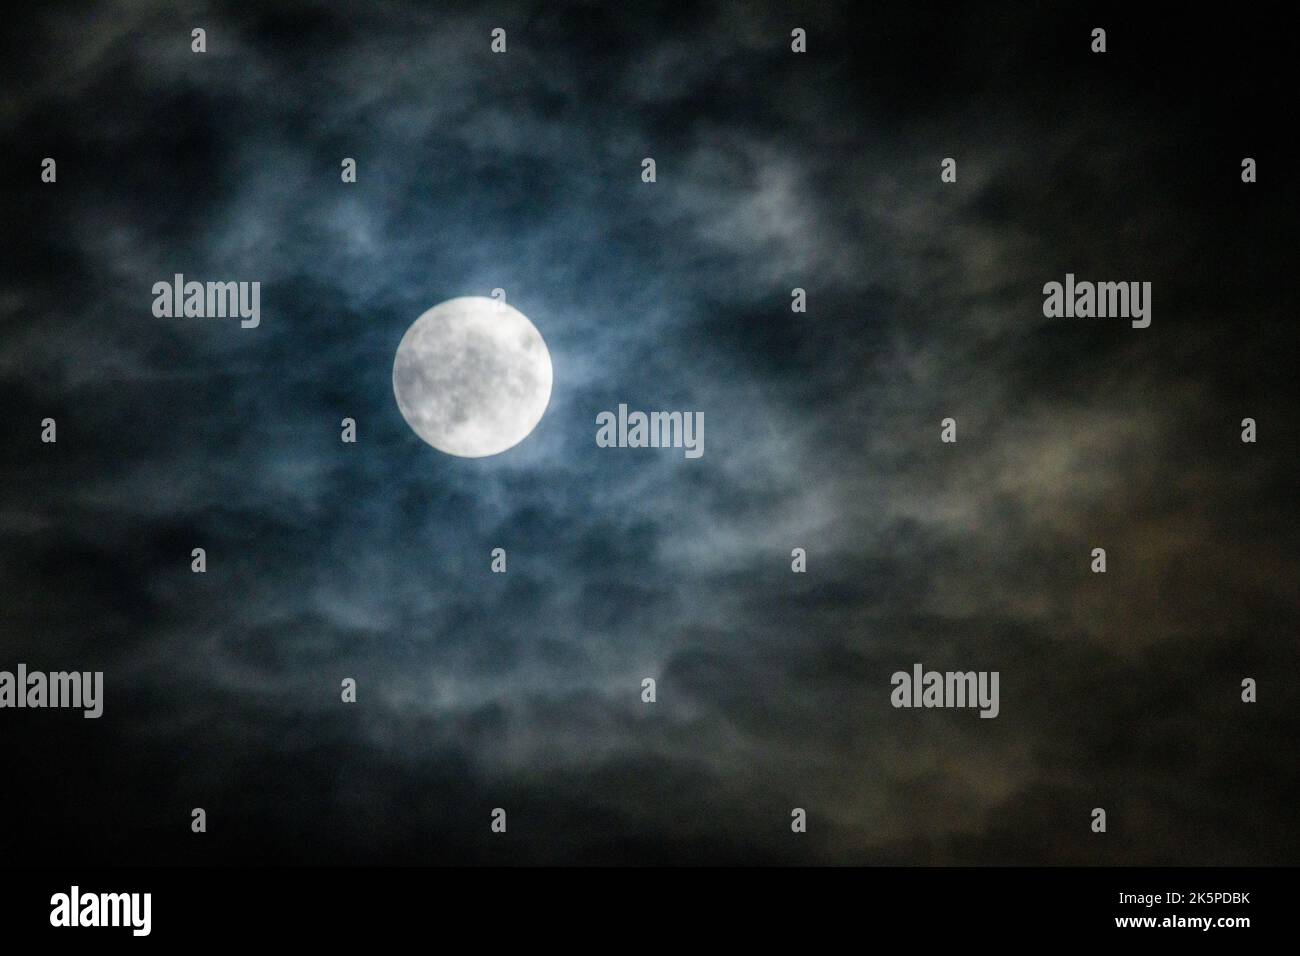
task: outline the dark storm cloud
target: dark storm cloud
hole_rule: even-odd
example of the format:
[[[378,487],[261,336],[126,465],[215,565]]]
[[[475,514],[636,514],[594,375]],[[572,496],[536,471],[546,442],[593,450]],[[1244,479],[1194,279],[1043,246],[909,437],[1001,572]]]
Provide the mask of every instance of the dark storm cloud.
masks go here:
[[[882,12],[860,24],[846,10],[387,5],[348,13],[304,3],[261,14],[240,6],[106,5],[45,11],[18,31],[43,53],[12,58],[0,117],[24,156],[4,211],[31,231],[9,262],[0,371],[12,455],[0,466],[5,660],[106,669],[107,713],[94,729],[32,720],[16,725],[30,786],[17,810],[47,829],[46,798],[67,822],[61,838],[95,860],[186,860],[196,851],[175,834],[194,805],[220,820],[210,859],[443,861],[1249,862],[1293,855],[1295,696],[1284,648],[1298,605],[1281,373],[1269,357],[1287,349],[1275,207],[1243,205],[1231,187],[1242,147],[1204,134],[1204,110],[1228,116],[1226,91],[1171,101],[1120,54],[1110,75],[1075,53],[1068,19]],[[546,337],[556,369],[551,408],[532,437],[497,459],[452,460],[422,445],[397,414],[389,377],[396,342],[430,304],[500,286]],[[1002,716],[890,709],[888,675],[912,665],[1002,671]],[[1155,282],[1154,325],[1042,319],[1041,286],[1065,274]],[[596,448],[595,413],[617,406],[704,411],[705,457]],[[263,324],[152,318],[150,285],[173,276],[262,281]],[[489,842],[490,807],[510,809],[510,849]],[[1277,436],[1255,448],[1236,441],[1246,413]],[[28,184],[42,155],[60,158],[57,188]],[[1235,702],[1244,675],[1268,682],[1255,709]],[[1090,841],[1088,810],[1111,808],[1108,842]],[[33,450],[36,422],[58,418],[59,445]],[[810,55],[786,55],[791,25],[810,29]],[[810,809],[808,839],[791,843],[792,806]],[[960,186],[939,183],[941,157],[958,157]],[[338,703],[341,677],[358,678],[360,704]],[[509,550],[509,574],[488,574],[490,548]],[[1094,546],[1108,547],[1110,573],[1087,573]],[[208,29],[208,55],[188,52],[190,27]],[[358,445],[337,441],[342,416],[358,419]],[[793,546],[809,549],[809,574],[789,573]],[[509,54],[489,53],[488,31],[508,29]],[[959,419],[958,445],[937,442],[946,415]],[[358,159],[358,183],[338,183],[341,157]],[[791,287],[808,289],[809,314],[789,312]],[[659,680],[659,703],[639,703],[644,676]],[[656,157],[659,182],[639,182],[641,157]],[[208,549],[208,574],[189,573],[194,546]],[[130,825],[105,834],[104,809]]]

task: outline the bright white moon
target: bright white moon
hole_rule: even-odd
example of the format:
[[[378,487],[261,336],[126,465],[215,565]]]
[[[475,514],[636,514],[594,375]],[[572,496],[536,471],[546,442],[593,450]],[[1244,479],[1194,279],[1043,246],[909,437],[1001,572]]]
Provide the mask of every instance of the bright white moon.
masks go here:
[[[398,348],[393,366],[393,388],[402,416],[421,439],[441,451],[456,456],[472,458],[491,456],[508,450],[529,435],[546,411],[552,387],[552,367],[548,348],[535,326],[521,313],[506,303],[483,297],[459,297],[444,302],[423,313],[405,333]]]

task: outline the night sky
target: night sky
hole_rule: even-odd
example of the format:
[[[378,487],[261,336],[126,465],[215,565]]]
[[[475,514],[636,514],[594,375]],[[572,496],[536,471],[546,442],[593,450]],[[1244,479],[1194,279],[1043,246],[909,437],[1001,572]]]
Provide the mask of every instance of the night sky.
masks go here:
[[[1236,864],[1295,862],[1300,846],[1296,369],[1296,248],[1294,40],[1266,5],[1185,20],[1072,3],[925,11],[917,3],[35,4],[8,16],[0,54],[4,245],[0,330],[0,669],[103,670],[104,717],[63,710],[0,710],[0,860],[9,863],[433,863]],[[455,459],[419,440],[392,395],[393,354],[407,327],[438,301],[500,288],[543,334],[555,369],[550,409],[529,438],[495,458]],[[890,674],[925,667],[1001,672],[1000,714],[890,707]],[[597,448],[595,418],[618,407],[704,412],[705,451]],[[1042,286],[1065,278],[1152,282],[1152,321],[1044,317]],[[261,320],[154,317],[151,286],[173,277],[261,282]],[[1108,29],[1108,52],[1089,52],[1094,26]],[[508,810],[508,833],[489,831],[492,808]],[[792,28],[807,29],[808,53],[790,52]],[[507,549],[508,573],[489,572],[494,547]],[[189,831],[193,807],[207,810],[208,833]],[[1258,680],[1258,703],[1241,702],[1242,678]],[[1108,833],[1090,831],[1092,808],[1107,809]],[[793,807],[807,809],[808,833],[791,833]],[[192,28],[207,30],[207,54],[190,52]],[[1107,574],[1089,571],[1094,547],[1107,549]],[[357,159],[357,183],[340,182],[342,158]],[[206,548],[208,572],[190,572],[192,548]],[[939,441],[943,418],[957,419],[958,442]],[[808,549],[807,573],[791,573],[794,547]],[[356,419],[358,442],[340,442],[342,418]],[[57,159],[57,183],[39,181],[45,156]],[[40,442],[43,418],[57,420],[57,444]],[[957,183],[940,182],[943,158],[957,159]],[[791,312],[792,288],[807,290],[808,312]],[[1246,416],[1258,420],[1257,444],[1239,438]],[[642,678],[657,680],[657,703],[641,702]],[[507,30],[507,53],[490,52],[494,27]],[[1258,183],[1240,180],[1246,156],[1258,160]],[[642,158],[656,159],[657,183],[641,182]],[[339,700],[344,677],[358,683],[356,704]]]

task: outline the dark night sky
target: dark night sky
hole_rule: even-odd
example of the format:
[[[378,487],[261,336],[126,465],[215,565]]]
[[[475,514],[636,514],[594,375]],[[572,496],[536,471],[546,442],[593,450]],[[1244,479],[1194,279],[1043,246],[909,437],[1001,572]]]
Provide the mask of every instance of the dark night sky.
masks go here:
[[[6,230],[0,313],[0,668],[104,670],[105,713],[0,710],[0,861],[21,862],[1236,863],[1296,862],[1300,841],[1297,522],[1295,156],[1280,147],[1294,123],[1296,45],[1266,6],[1186,21],[1068,3],[925,12],[915,4],[320,4],[40,4],[7,25],[0,60]],[[551,349],[556,381],[549,411],[530,438],[497,458],[453,459],[423,444],[401,419],[391,390],[392,354],[411,321],[440,300],[497,288],[538,327]],[[1001,671],[1001,715],[890,708],[890,674],[918,662],[937,669]],[[705,455],[595,447],[595,414],[619,404],[705,413]],[[178,272],[195,279],[261,281],[261,324],[153,317],[151,285]],[[1153,282],[1153,321],[1043,318],[1041,286],[1065,276]],[[1088,52],[1091,27],[1108,28],[1110,52]],[[790,548],[808,548],[808,574],[790,573]],[[939,443],[939,420],[957,418],[958,444]],[[509,573],[489,573],[491,548],[508,549]],[[190,834],[190,808],[206,808],[210,832]],[[42,157],[58,159],[58,184],[39,183]],[[1107,548],[1108,574],[1089,573],[1091,548]],[[1259,183],[1240,182],[1242,156],[1259,160]],[[1259,680],[1259,703],[1240,703],[1242,677]],[[358,704],[339,702],[341,678],[358,679]],[[338,441],[343,416],[358,420],[358,444]],[[495,806],[509,810],[509,833],[488,832]],[[1259,420],[1258,444],[1238,440],[1244,416]],[[808,834],[789,832],[794,806],[809,810]],[[789,52],[793,27],[808,29],[809,53]],[[358,159],[358,183],[340,183],[342,157]],[[208,30],[208,54],[189,52],[194,26]],[[794,286],[808,289],[808,314],[789,311]],[[1089,832],[1095,806],[1108,809],[1109,833]],[[941,184],[938,164],[957,158],[958,183]],[[57,445],[39,442],[44,417],[58,420]],[[640,182],[642,157],[656,158],[658,183]],[[189,572],[190,549],[202,546],[209,572]],[[488,51],[496,26],[508,30],[508,53]],[[658,703],[639,700],[645,676],[658,680]]]

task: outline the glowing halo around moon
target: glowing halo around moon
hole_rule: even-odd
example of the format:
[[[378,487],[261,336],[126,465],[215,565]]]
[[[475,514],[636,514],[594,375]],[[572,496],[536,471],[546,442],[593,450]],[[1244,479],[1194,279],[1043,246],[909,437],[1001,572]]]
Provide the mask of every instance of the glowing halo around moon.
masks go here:
[[[549,351],[539,331],[522,313],[503,302],[484,297],[459,297],[442,302],[420,315],[402,337],[393,363],[393,387],[400,413],[418,436],[436,449],[457,457],[478,458],[499,454],[515,446],[531,433],[546,412],[552,388],[552,367]]]

